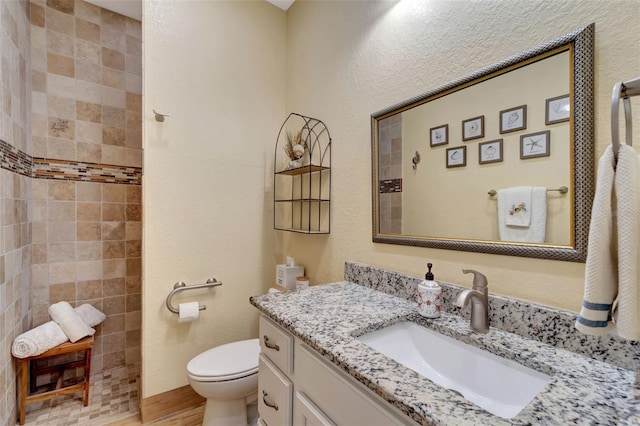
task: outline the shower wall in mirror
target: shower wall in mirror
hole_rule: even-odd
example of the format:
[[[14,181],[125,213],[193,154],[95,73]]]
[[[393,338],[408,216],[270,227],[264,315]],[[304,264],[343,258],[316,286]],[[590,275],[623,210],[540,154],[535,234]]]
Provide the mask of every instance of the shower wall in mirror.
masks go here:
[[[372,115],[373,173],[373,241],[379,242],[575,261],[584,261],[593,182],[593,24],[519,54],[417,97]]]

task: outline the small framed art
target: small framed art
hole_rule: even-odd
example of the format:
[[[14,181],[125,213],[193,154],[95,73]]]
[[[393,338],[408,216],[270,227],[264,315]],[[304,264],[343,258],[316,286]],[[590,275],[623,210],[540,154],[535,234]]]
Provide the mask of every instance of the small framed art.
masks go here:
[[[503,139],[496,140],[482,143],[479,144],[479,164],[485,164],[499,162],[503,162]]]
[[[500,134],[502,134],[516,131],[526,129],[526,125],[527,105],[522,105],[520,106],[501,111],[500,114]]]
[[[568,94],[562,96],[546,99],[545,118],[545,125],[553,124],[566,121],[569,121],[570,115],[570,98]]]
[[[484,116],[479,116],[466,120],[462,121],[462,140],[465,141],[476,139],[484,137]]]
[[[448,144],[448,124],[438,126],[430,129],[430,145],[431,147]]]
[[[520,136],[520,159],[526,159],[538,157],[550,156],[550,131],[544,131]]]
[[[461,167],[466,166],[466,146],[452,148],[446,149],[446,168]]]

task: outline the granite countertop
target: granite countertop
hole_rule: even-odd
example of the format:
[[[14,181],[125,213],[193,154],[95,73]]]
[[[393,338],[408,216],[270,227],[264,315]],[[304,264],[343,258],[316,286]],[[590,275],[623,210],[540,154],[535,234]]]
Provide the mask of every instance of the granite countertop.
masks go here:
[[[281,293],[275,293],[252,297],[249,301],[267,316],[320,353],[331,362],[368,387],[419,424],[519,425],[532,424],[633,424],[628,420],[635,417],[638,407],[634,385],[637,372],[622,368],[494,328],[486,335],[471,332],[468,319],[445,313],[439,319],[430,320],[417,315],[415,303],[405,299],[345,281]],[[468,401],[461,396],[436,384],[358,341],[356,337],[402,320],[410,320],[465,342],[518,362],[526,366],[553,375],[550,383],[513,419],[505,419],[494,415]]]

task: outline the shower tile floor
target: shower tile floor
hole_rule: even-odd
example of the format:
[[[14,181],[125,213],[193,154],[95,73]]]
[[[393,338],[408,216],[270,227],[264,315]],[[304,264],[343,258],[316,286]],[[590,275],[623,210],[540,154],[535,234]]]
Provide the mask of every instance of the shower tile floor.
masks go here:
[[[124,366],[102,371],[92,376],[90,385],[89,404],[86,408],[82,403],[82,392],[61,396],[45,401],[28,405],[26,411],[25,426],[51,426],[84,425],[91,424],[92,426],[105,425],[135,414],[139,412],[140,380],[138,366]]]

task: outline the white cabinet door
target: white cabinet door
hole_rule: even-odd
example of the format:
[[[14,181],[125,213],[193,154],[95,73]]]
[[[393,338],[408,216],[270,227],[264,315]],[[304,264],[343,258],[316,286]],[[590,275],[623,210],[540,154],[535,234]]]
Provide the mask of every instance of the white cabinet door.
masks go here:
[[[260,337],[261,353],[265,354],[281,371],[288,375],[292,374],[293,364],[293,336],[286,332],[279,326],[267,318],[264,315],[260,317],[259,330],[260,328]]]
[[[336,424],[332,421],[310,400],[307,397],[304,393],[296,392],[296,397],[294,403],[294,426],[336,426]]]
[[[269,426],[290,426],[292,423],[292,408],[293,386],[290,380],[275,367],[267,358],[264,354],[260,354],[259,361],[259,378],[258,401],[258,409],[261,419]]]
[[[323,359],[312,349],[302,342],[296,341],[294,360],[295,364],[296,391],[304,393],[327,416],[338,425],[345,426],[361,425],[372,426],[415,425],[412,421],[379,397]]]

